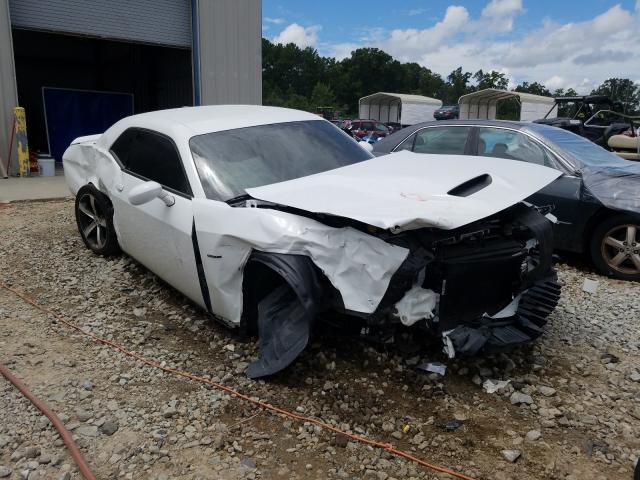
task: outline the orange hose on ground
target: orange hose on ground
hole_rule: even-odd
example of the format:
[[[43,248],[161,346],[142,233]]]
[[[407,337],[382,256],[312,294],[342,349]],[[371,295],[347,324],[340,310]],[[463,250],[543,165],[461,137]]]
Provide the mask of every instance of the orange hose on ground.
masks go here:
[[[345,436],[360,443],[385,450],[396,456],[404,458],[432,470],[447,474],[462,480],[476,480],[474,478],[428,462],[395,447],[390,443],[386,443],[370,439],[364,436],[348,433],[334,426],[317,419],[289,411],[260,400],[252,398],[229,387],[189,372],[164,366],[157,362],[144,357],[136,352],[127,350],[123,346],[85,330],[81,327],[58,314],[46,307],[41,306],[28,296],[0,282],[0,287],[4,288],[39,310],[52,316],[57,320],[80,333],[91,338],[95,341],[105,345],[154,368],[201,383],[206,384],[223,391],[235,397],[257,405],[262,408],[299,421],[311,423],[325,429]]]
[[[74,441],[71,435],[57,415],[42,401],[29,391],[27,387],[4,365],[0,362],[0,373],[11,383],[37,408],[50,420],[59,433],[62,439],[66,445],[80,472],[86,480],[97,480],[87,463]]]

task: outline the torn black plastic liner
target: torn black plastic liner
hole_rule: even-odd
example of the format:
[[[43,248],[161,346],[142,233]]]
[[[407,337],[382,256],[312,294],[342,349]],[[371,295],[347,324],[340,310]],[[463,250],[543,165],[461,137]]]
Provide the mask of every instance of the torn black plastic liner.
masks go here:
[[[445,344],[445,350],[452,358],[455,354],[474,355],[486,347],[502,347],[530,341],[541,334],[549,316],[556,307],[560,297],[560,286],[557,282],[557,276],[552,268],[553,237],[550,222],[535,209],[525,209],[518,214],[517,220],[520,224],[527,227],[537,241],[537,253],[527,256],[527,271],[522,279],[520,293],[512,302],[513,310],[509,311],[508,307],[503,311],[492,316],[485,314],[465,324],[459,325],[442,333]]]
[[[258,360],[249,365],[246,372],[248,377],[257,378],[274,374],[291,364],[304,349],[308,343],[311,319],[290,286],[285,284],[277,288],[265,297],[258,305],[260,355]]]
[[[516,312],[510,316],[496,319],[485,317],[479,320],[482,325],[472,326],[459,326],[445,334],[445,342],[450,341],[455,353],[463,355],[474,355],[484,348],[489,347],[504,347],[530,341],[541,334],[549,316],[557,305],[560,297],[560,287],[557,282],[556,274],[552,274],[546,278],[538,281],[535,285],[522,294]]]
[[[304,349],[308,343],[312,326],[319,310],[322,287],[316,271],[309,258],[304,256],[255,252],[250,260],[260,263],[276,272],[286,282],[278,286],[263,298],[258,304],[259,356],[258,360],[249,365],[246,371],[247,377],[258,378],[275,374],[290,365]]]

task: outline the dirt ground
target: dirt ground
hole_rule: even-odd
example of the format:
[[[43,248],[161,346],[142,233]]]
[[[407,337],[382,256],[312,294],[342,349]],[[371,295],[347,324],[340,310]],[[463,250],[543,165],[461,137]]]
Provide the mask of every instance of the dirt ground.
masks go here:
[[[603,278],[583,268],[558,265],[564,295],[543,336],[533,344],[476,358],[448,360],[438,348],[400,344],[383,348],[323,331],[291,369],[268,381],[251,381],[242,372],[258,353],[255,342],[237,336],[125,255],[109,258],[97,257],[84,248],[76,229],[71,200],[12,204],[0,208],[0,279],[85,328],[155,360],[202,375],[268,402],[321,419],[348,431],[393,444],[421,458],[481,479],[630,479],[640,449],[640,285]],[[90,341],[0,288],[0,359],[62,417],[99,479],[318,478],[424,479],[451,478],[318,428],[269,413],[209,387],[160,372]],[[74,479],[81,478],[54,428],[6,380],[0,380],[0,479]],[[440,361],[448,366],[444,378],[415,368],[424,361]],[[505,388],[491,395],[481,388],[485,379],[511,380]],[[584,278],[599,280],[598,290],[593,294],[582,291]],[[518,451],[514,463],[506,459],[504,450]]]

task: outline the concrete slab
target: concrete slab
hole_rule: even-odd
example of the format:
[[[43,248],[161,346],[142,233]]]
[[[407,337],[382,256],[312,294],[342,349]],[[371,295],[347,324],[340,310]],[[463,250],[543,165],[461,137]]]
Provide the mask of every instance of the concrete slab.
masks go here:
[[[71,193],[66,183],[61,170],[56,170],[56,176],[50,177],[42,177],[38,176],[28,177],[11,177],[7,179],[0,178],[0,203],[7,203],[17,201],[40,200],[56,199],[70,197]]]

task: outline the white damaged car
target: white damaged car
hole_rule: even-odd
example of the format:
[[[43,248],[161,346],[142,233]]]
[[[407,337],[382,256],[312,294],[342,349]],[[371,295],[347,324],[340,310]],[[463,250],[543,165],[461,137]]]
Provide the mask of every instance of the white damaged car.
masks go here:
[[[448,355],[475,353],[484,348],[525,342],[538,336],[561,295],[551,263],[552,241],[551,224],[544,214],[522,200],[552,182],[561,172],[537,165],[485,157],[422,155],[404,152],[376,158],[329,122],[305,112],[279,108],[237,105],[182,108],[141,114],[122,119],[102,134],[75,139],[63,156],[66,181],[76,197],[75,212],[79,231],[86,246],[98,254],[108,255],[124,251],[225,324],[259,333],[260,357],[248,367],[247,374],[254,378],[273,374],[288,366],[308,344],[315,321],[339,311],[341,321],[356,324],[364,336],[390,337],[404,329],[422,329],[442,338]]]

